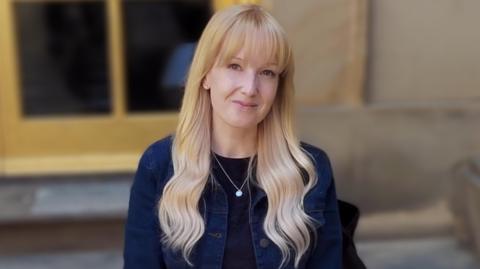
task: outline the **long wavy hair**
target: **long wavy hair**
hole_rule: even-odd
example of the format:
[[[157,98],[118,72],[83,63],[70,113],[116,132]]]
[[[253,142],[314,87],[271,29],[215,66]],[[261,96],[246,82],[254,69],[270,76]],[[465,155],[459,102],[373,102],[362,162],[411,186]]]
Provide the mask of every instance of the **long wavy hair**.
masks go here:
[[[163,235],[161,239],[163,244],[172,249],[181,251],[184,259],[191,266],[190,255],[195,245],[205,232],[205,224],[198,208],[202,193],[209,179],[211,161],[212,109],[209,91],[202,89],[202,81],[218,59],[220,63],[226,63],[242,48],[247,49],[247,54],[256,51],[266,52],[281,68],[277,92],[270,111],[258,125],[257,132],[257,155],[254,163],[251,158],[248,167],[248,174],[255,170],[255,175],[251,175],[252,183],[267,194],[268,208],[263,224],[263,228],[266,234],[281,250],[282,256],[280,267],[289,261],[292,249],[295,256],[295,268],[299,264],[301,257],[306,253],[311,242],[311,230],[317,236],[312,219],[304,212],[303,201],[306,194],[317,182],[317,176],[311,156],[302,148],[295,132],[294,119],[294,87],[293,82],[294,66],[292,50],[287,40],[285,32],[274,18],[260,6],[250,4],[236,6],[216,12],[208,23],[200,38],[189,70],[177,128],[173,140],[172,149],[173,175],[166,184],[158,206],[158,216]],[[254,164],[256,169],[251,169]]]

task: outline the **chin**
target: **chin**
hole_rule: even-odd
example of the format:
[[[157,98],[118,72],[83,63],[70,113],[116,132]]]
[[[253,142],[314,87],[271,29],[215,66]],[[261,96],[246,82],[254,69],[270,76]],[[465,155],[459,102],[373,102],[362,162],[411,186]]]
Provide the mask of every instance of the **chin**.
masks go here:
[[[246,122],[240,122],[236,121],[238,122],[230,122],[230,125],[236,128],[246,129],[255,128],[257,126],[257,122],[256,121]]]

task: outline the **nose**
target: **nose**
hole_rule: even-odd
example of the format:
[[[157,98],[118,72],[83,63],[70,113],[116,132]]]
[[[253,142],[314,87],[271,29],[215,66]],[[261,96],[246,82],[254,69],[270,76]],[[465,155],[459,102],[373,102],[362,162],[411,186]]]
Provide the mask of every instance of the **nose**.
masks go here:
[[[242,84],[241,91],[243,94],[248,96],[252,96],[256,94],[258,90],[258,80],[257,76],[255,72],[245,72],[245,73],[242,80]]]

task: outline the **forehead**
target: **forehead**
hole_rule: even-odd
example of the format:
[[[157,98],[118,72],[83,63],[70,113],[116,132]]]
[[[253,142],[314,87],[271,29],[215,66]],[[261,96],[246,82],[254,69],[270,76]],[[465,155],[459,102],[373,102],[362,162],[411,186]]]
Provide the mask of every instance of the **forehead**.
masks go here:
[[[281,57],[282,44],[278,37],[272,32],[265,29],[254,28],[252,29],[234,29],[227,33],[220,47],[217,60],[218,64],[226,64],[234,58],[240,58],[246,61],[253,62],[263,65],[268,64],[275,64],[281,66],[283,65],[283,60]]]
[[[267,50],[248,50],[248,48],[242,47],[235,53],[233,53],[232,57],[225,59],[228,61],[236,60],[250,64],[254,66],[265,66],[278,65],[277,60],[276,58],[271,55],[269,55]]]

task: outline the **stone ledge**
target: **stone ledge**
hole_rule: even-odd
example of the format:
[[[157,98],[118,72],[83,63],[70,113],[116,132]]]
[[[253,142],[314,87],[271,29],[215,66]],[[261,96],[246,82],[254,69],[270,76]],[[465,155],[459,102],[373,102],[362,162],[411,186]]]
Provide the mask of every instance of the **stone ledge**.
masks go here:
[[[78,220],[73,221],[69,220],[63,221],[59,220],[51,221],[16,223],[4,224],[0,225],[0,255],[36,254],[54,251],[81,251],[86,250],[121,249],[123,245],[124,223],[124,219],[100,219]]]
[[[387,269],[424,268],[447,269],[478,269],[480,265],[480,261],[475,258],[469,250],[459,245],[455,238],[450,236],[444,236],[440,237],[415,238],[396,240],[367,241],[360,241],[357,245],[358,252],[368,268]]]
[[[439,200],[436,204],[423,208],[408,210],[394,211],[390,211],[382,213],[374,213],[361,216],[356,234],[356,239],[363,240],[381,240],[390,239],[413,238],[432,236],[440,236],[451,235],[453,232],[453,218],[448,203],[444,200]]]
[[[0,224],[30,222],[76,220],[94,219],[125,218],[128,204],[132,175],[114,175],[88,176],[80,176],[31,178],[13,178],[0,181]]]

